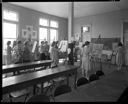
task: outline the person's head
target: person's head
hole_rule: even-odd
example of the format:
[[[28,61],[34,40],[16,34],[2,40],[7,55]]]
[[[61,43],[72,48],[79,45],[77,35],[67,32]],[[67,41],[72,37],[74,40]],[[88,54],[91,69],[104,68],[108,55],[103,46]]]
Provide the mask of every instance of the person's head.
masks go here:
[[[13,46],[14,48],[17,44],[17,42],[15,41],[13,41]]]
[[[41,45],[44,45],[44,41],[41,41]]]
[[[25,41],[24,44],[26,46],[28,46],[29,45],[29,41]]]
[[[55,45],[55,41],[53,41],[51,45],[53,48]]]
[[[83,45],[82,47],[87,46],[91,43],[88,41],[86,41]]]
[[[120,42],[119,41],[118,46],[122,46],[124,45]]]
[[[22,44],[21,40],[18,40],[17,43],[18,47],[22,46]]]
[[[45,42],[46,46],[48,43],[46,40]]]
[[[7,43],[8,47],[11,43],[11,41],[8,41]]]

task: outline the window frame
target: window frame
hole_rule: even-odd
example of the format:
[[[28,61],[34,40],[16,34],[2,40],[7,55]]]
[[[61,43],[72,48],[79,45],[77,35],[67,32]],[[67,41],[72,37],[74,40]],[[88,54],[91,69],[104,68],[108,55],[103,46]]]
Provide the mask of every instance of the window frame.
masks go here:
[[[3,9],[2,12],[3,15],[4,11],[9,11],[15,13],[16,13],[17,17],[17,20],[16,21],[12,20],[3,19],[5,18],[2,16],[2,35],[3,33],[2,38],[2,44],[5,45],[4,43],[4,39],[10,39],[17,40],[19,31],[19,13],[16,11],[8,9]],[[3,34],[4,36],[3,31],[4,25],[3,27],[4,23],[15,24],[16,26],[16,38],[10,38],[12,37],[4,38]],[[2,46],[3,52],[6,51],[6,46]],[[11,44],[13,44],[12,42]]]
[[[50,29],[51,28],[59,29],[59,22],[55,20],[50,20],[49,25]],[[52,27],[51,24],[52,21],[56,22],[58,26],[56,27]]]
[[[54,19],[50,19],[43,17],[39,17],[39,27],[38,32],[40,32],[39,29],[42,28],[46,28],[48,30],[47,39],[47,40],[50,45],[50,29],[55,29],[57,32],[57,39],[56,39],[58,42],[59,36],[58,38],[59,30],[59,21],[53,20]],[[48,22],[48,26],[40,25],[40,19],[46,19]],[[50,24],[51,21],[53,21],[57,22],[58,26],[58,27],[51,27]],[[44,39],[40,39],[40,35],[39,33],[38,41],[40,42],[42,40]],[[39,42],[39,44],[40,44],[40,43]]]

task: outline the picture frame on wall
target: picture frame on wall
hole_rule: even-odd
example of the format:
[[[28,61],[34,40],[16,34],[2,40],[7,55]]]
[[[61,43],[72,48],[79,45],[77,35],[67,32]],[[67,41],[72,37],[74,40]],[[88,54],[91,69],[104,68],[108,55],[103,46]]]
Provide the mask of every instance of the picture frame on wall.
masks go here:
[[[31,37],[33,39],[37,39],[37,31],[33,31]]]
[[[33,26],[31,26],[27,25],[26,27],[28,32],[32,32],[33,30]]]
[[[28,38],[28,34],[26,29],[22,29],[22,38]]]

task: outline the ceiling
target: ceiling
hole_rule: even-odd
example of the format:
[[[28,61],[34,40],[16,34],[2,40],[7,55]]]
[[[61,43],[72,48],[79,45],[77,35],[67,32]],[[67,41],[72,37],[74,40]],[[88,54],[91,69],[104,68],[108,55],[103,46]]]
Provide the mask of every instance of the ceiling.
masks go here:
[[[113,11],[125,9],[128,9],[128,0],[121,0],[118,2],[74,2],[74,17],[76,18],[86,16],[99,14]],[[11,3],[15,5],[16,5],[32,9],[38,11],[46,13],[57,16],[61,17],[68,18],[68,8],[69,2],[9,2]]]

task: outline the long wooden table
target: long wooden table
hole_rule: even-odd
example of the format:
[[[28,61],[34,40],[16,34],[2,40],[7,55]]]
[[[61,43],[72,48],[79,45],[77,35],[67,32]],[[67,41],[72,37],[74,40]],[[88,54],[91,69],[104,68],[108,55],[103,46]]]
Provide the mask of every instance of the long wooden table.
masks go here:
[[[14,72],[18,71],[23,70],[34,68],[45,66],[50,66],[52,61],[53,60],[45,60],[43,61],[30,62],[26,63],[18,64],[4,65],[2,67],[2,72],[3,74],[7,73]]]
[[[2,80],[2,88],[3,94],[9,93],[14,91],[26,88],[30,86],[36,85],[36,84],[45,82],[53,79],[54,78],[60,77],[63,76],[69,76],[69,74],[74,74],[75,76],[74,85],[76,85],[75,82],[76,82],[77,74],[77,70],[78,66],[66,65],[64,66],[60,66],[56,68],[53,68],[52,70],[52,68],[45,70],[38,71],[30,73],[27,73],[15,76],[4,78]]]

